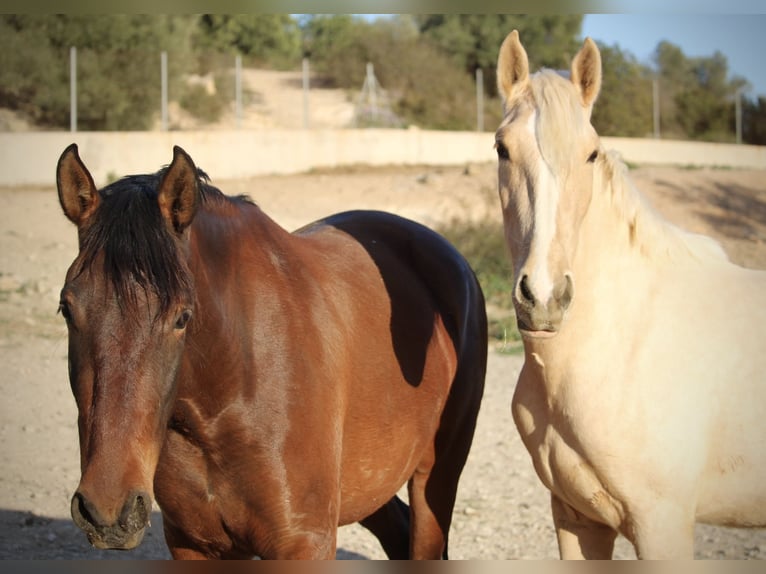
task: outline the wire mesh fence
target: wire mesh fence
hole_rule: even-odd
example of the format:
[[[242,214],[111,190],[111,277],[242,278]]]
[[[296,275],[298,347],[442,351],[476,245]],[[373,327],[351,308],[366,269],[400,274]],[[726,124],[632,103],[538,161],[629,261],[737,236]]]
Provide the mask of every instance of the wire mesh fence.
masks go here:
[[[354,128],[375,127],[398,128],[407,127],[408,123],[395,109],[395,99],[375,75],[373,62],[360,70],[349,70],[355,89],[328,88],[312,69],[310,60],[305,59],[290,70],[271,70],[245,65],[240,55],[205,54],[192,60],[187,56],[173,52],[132,49],[107,57],[92,50],[71,47],[54,81],[32,87],[27,81],[28,102],[13,113],[7,109],[0,113],[0,131],[42,130],[101,131],[224,129],[275,127],[300,128]],[[466,113],[466,126],[475,121],[476,129],[482,131],[487,103],[478,89],[472,115]]]
[[[57,74],[41,74],[34,70],[4,70],[20,77],[13,113],[0,100],[0,131],[42,130],[99,131],[250,129],[281,127],[311,129],[380,127],[407,128],[410,122],[397,108],[397,94],[393,94],[378,81],[372,61],[361,69],[349,69],[350,83],[357,88],[328,88],[314,71],[310,60],[298,61],[288,72],[259,68],[235,54],[210,53],[189,55],[183,52],[128,48],[107,54],[72,47],[62,52],[58,62],[43,63],[57,66]],[[667,95],[657,78],[647,78],[641,112],[632,116],[641,116],[643,124],[633,136],[675,139],[687,139],[678,129],[672,130],[674,119],[668,112]],[[502,114],[499,99],[485,97],[485,88],[495,75],[477,68],[474,80],[475,94],[471,102],[461,102],[464,129],[493,130]],[[742,105],[740,92],[730,104],[731,130],[717,141],[742,142],[748,116]],[[603,108],[615,95],[604,93],[594,113],[595,121],[605,123]],[[609,126],[596,126],[603,135],[619,135],[620,120],[616,117]]]

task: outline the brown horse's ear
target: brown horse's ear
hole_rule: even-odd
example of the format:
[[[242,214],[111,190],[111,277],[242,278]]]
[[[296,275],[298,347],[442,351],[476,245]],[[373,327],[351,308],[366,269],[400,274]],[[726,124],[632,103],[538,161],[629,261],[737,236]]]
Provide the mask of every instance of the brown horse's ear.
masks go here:
[[[598,95],[600,90],[602,74],[600,53],[596,43],[589,37],[585,39],[583,46],[574,58],[571,67],[571,79],[574,84],[580,93],[583,106],[591,108]]]
[[[183,232],[192,221],[196,213],[200,199],[200,195],[197,170],[190,156],[179,146],[174,146],[172,162],[167,169],[159,185],[158,194],[158,203],[163,217],[169,226],[177,233]]]
[[[100,197],[91,175],[80,158],[77,145],[73,143],[65,149],[58,161],[56,178],[59,201],[66,217],[79,227],[98,207]]]
[[[529,66],[527,54],[520,42],[518,31],[514,29],[505,39],[501,46],[498,57],[497,72],[497,86],[505,104],[510,100],[511,96],[520,93],[521,89],[525,87],[529,79]]]

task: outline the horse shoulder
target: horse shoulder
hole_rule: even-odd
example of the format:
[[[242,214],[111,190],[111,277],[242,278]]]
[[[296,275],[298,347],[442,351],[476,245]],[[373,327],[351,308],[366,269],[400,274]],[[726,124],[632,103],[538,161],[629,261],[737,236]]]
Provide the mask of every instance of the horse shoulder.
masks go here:
[[[612,448],[609,440],[603,441],[598,438],[607,436],[615,429],[604,428],[598,417],[591,417],[577,410],[576,405],[570,408],[559,403],[561,397],[554,396],[543,390],[553,382],[542,378],[543,364],[540,358],[528,356],[517,385],[512,402],[512,413],[521,438],[532,457],[534,467],[540,479],[549,490],[592,519],[619,528],[626,516],[624,507],[619,497],[612,494],[612,485],[604,478],[614,472],[609,467],[611,459],[607,454]],[[566,383],[557,380],[555,393],[566,393]],[[580,424],[585,417],[591,422],[587,425]]]

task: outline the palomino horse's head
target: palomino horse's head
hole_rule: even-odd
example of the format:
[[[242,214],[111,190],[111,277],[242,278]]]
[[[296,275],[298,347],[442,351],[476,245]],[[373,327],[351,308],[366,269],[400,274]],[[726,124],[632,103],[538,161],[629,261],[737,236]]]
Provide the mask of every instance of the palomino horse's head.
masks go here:
[[[544,337],[556,334],[575,295],[576,281],[572,271],[572,264],[578,241],[578,231],[591,199],[594,165],[600,150],[599,138],[590,123],[591,109],[599,91],[601,80],[600,54],[594,42],[588,38],[573,60],[569,80],[549,69],[530,76],[527,55],[515,30],[504,41],[499,53],[497,72],[498,89],[503,98],[505,115],[496,133],[496,146],[499,164],[499,191],[503,213],[506,238],[510,251],[514,272],[513,299],[520,330],[527,337]]]
[[[61,294],[60,310],[68,325],[70,382],[79,412],[78,422],[81,459],[81,479],[71,505],[72,518],[96,547],[128,549],[139,545],[148,524],[153,496],[153,478],[164,440],[194,298],[192,279],[183,253],[188,243],[188,229],[200,201],[197,172],[190,158],[179,148],[175,148],[172,164],[158,174],[125,178],[98,191],[74,144],[63,152],[57,167],[57,191],[64,213],[78,228],[79,254],[68,270]]]

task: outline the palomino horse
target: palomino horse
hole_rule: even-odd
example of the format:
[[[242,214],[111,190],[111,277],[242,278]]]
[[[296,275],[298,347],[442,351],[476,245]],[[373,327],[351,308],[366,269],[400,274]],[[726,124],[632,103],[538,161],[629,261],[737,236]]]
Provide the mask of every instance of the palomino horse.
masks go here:
[[[390,214],[358,211],[334,215],[290,235],[245,198],[229,198],[210,185],[183,150],[175,147],[172,164],[155,174],[126,177],[98,191],[74,144],[63,152],[57,168],[58,194],[64,213],[79,229],[79,253],[67,273],[60,308],[69,330],[69,377],[79,411],[81,479],[71,504],[73,519],[96,547],[126,549],[138,546],[148,524],[153,498],[162,510],[166,542],[174,558],[334,558],[338,525],[359,521],[377,536],[390,558],[444,558],[459,476],[470,448],[483,390],[488,347],[483,294],[468,264],[446,240],[421,225]],[[395,495],[408,480],[410,509]]]
[[[694,522],[747,526],[766,526],[766,347],[766,273],[735,267],[713,240],[679,230],[654,213],[628,179],[627,169],[614,154],[604,151],[589,118],[601,84],[600,53],[589,38],[573,59],[569,79],[546,69],[530,77],[527,56],[515,30],[506,38],[499,52],[497,79],[506,114],[496,134],[500,198],[514,273],[513,301],[525,349],[525,362],[513,397],[513,417],[541,481],[551,491],[553,518],[562,558],[610,558],[618,532],[632,542],[639,558],[692,557]]]

